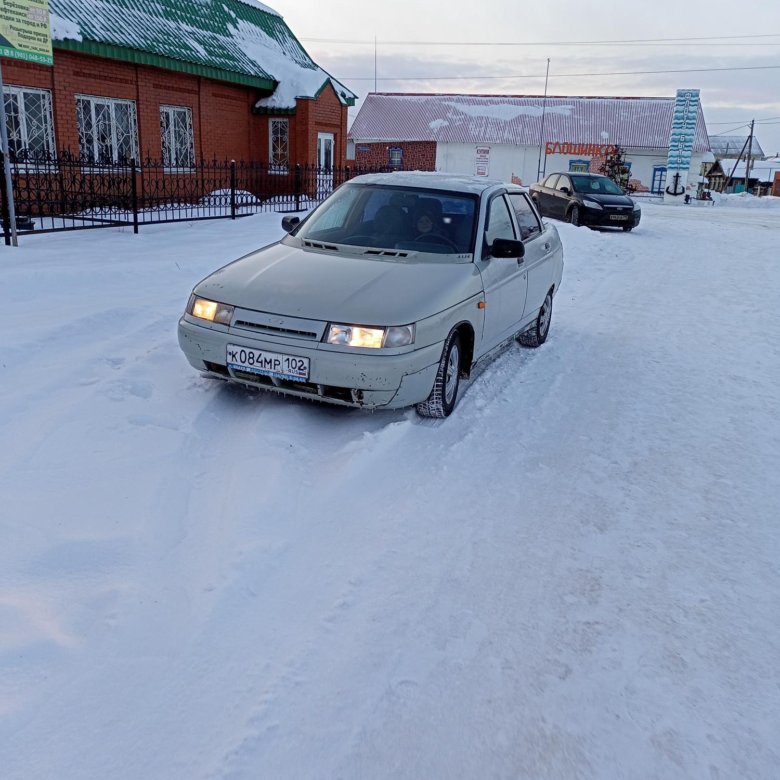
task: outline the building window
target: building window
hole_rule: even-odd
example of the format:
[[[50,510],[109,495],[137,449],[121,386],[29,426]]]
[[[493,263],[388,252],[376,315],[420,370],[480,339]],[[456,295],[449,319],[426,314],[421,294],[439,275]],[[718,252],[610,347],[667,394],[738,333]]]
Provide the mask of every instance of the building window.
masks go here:
[[[29,159],[35,160],[52,158],[55,153],[51,95],[50,91],[25,87],[5,86],[4,96],[10,157],[14,162]]]
[[[270,119],[269,126],[269,164],[272,166],[286,167],[289,163],[289,125],[287,119]]]
[[[579,159],[569,160],[569,172],[580,173],[589,173],[590,161],[586,160]]]
[[[665,188],[667,172],[666,166],[653,166],[653,174],[651,188],[651,192],[656,193],[663,193]]]
[[[138,140],[135,102],[126,100],[99,97],[77,96],[77,120],[81,155],[86,161],[100,163],[127,163],[131,158],[138,159]]]
[[[403,149],[399,147],[390,147],[389,150],[389,163],[390,167],[398,169],[402,168],[403,164]]]
[[[161,142],[163,165],[167,167],[190,168],[194,167],[194,140],[191,109],[186,107],[170,106],[162,105],[160,109]]]

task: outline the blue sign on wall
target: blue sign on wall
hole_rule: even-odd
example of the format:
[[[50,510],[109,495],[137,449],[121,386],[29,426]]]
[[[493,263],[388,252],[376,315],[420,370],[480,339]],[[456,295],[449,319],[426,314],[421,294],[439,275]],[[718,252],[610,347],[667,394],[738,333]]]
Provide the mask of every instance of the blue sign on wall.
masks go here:
[[[697,88],[687,90],[677,90],[672,127],[670,136],[667,167],[669,171],[686,171],[690,168],[690,164],[694,143],[700,99],[700,92]]]

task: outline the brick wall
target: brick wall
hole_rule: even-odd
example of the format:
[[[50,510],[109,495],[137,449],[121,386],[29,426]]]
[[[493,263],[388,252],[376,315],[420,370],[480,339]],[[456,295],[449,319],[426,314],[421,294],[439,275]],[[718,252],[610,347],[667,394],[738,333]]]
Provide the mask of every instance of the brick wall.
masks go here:
[[[430,141],[423,142],[403,142],[355,143],[355,165],[362,167],[386,166],[390,164],[390,148],[399,148],[403,150],[403,170],[435,171],[436,159],[436,142]]]
[[[269,116],[252,114],[251,108],[260,96],[256,89],[177,72],[55,49],[53,68],[7,59],[2,61],[4,83],[15,86],[27,86],[51,90],[56,149],[80,150],[76,111],[76,94],[135,100],[138,125],[139,154],[157,159],[161,158],[160,105],[181,106],[191,108],[196,158],[267,161],[269,152],[268,135]],[[335,163],[340,165],[345,163],[347,110],[339,101],[332,87],[328,86],[317,100],[300,100],[294,114],[287,117],[289,124],[291,162],[316,163],[317,132],[332,132],[335,137]]]

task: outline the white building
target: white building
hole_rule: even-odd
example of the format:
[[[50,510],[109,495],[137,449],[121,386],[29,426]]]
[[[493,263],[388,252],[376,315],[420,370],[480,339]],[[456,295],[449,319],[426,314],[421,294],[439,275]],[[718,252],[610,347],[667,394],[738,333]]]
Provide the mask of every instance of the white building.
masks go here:
[[[616,146],[625,151],[632,184],[637,191],[663,192],[666,182],[667,159],[676,98],[562,97],[371,93],[366,97],[350,130],[348,156],[353,155],[357,165],[387,164],[393,167],[483,175],[527,185],[554,171],[597,171],[606,154]],[[704,155],[710,153],[703,113],[699,105],[690,171],[698,175]]]

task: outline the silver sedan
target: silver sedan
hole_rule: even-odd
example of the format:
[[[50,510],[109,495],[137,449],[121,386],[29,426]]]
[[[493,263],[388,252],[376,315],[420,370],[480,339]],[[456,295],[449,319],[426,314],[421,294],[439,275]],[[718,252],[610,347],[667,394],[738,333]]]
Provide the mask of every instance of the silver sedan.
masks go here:
[[[525,192],[518,187],[483,178],[423,173],[395,173],[360,176],[343,185],[304,220],[286,216],[282,223],[289,233],[279,242],[254,252],[217,270],[195,286],[179,325],[179,343],[191,365],[208,376],[331,403],[372,409],[415,406],[421,415],[447,417],[456,404],[460,382],[513,338],[532,348],[545,343],[550,327],[553,299],[560,286],[563,267],[562,246],[555,226],[544,223]]]

